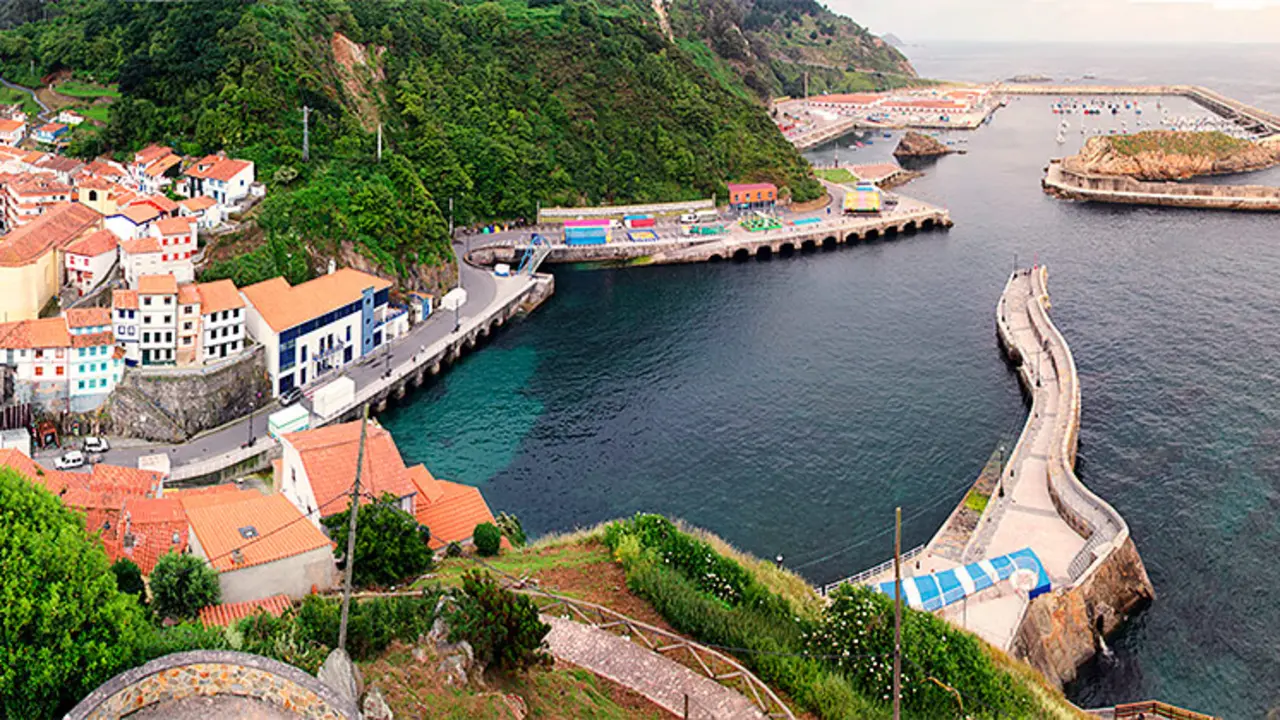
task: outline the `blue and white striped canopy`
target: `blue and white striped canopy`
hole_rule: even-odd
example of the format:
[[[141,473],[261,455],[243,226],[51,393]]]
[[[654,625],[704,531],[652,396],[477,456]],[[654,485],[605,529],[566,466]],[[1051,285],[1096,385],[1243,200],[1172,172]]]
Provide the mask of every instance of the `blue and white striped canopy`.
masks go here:
[[[1027,569],[1036,573],[1036,583],[1030,594],[1030,599],[1051,591],[1051,582],[1038,557],[1032,549],[1025,548],[1016,552],[984,560],[933,574],[902,578],[903,597],[910,607],[927,611],[935,611],[985,589],[1000,581],[1008,579],[1018,569]],[[872,588],[891,597],[894,595],[894,581],[880,583]]]

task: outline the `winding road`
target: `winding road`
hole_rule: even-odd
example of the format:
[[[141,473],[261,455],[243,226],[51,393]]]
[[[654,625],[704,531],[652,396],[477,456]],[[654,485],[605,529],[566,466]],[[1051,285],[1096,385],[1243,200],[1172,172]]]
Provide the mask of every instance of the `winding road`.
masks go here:
[[[37,92],[30,88],[13,83],[0,76],[0,85],[15,90],[25,93],[31,96],[32,100],[40,106],[42,110],[38,115],[39,119],[47,121],[53,114],[53,110],[46,105],[38,96]]]

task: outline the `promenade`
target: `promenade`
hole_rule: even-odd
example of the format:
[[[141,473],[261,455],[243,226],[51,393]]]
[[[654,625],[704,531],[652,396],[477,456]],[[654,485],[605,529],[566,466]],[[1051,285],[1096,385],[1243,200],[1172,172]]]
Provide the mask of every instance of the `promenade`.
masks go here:
[[[1016,271],[1009,278],[995,310],[998,335],[1031,401],[1026,424],[975,527],[960,549],[946,525],[903,565],[904,576],[919,576],[949,570],[1030,547],[1037,555],[1056,592],[1071,593],[1089,581],[1116,548],[1129,543],[1128,529],[1122,517],[1081,483],[1074,472],[1080,413],[1079,379],[1069,347],[1048,316],[1047,269],[1041,266]],[[1014,651],[1031,601],[1025,591],[1003,581],[940,610],[941,617],[974,632],[1002,650]],[[872,585],[892,580],[892,564],[876,573],[855,576],[854,582]],[[1110,586],[1096,605],[1114,604]],[[1150,588],[1139,560],[1135,560],[1142,584]],[[1091,628],[1085,627],[1085,642],[1092,648]],[[1085,593],[1094,592],[1091,582]]]
[[[412,327],[407,336],[385,346],[368,358],[344,368],[341,374],[356,381],[355,401],[329,418],[313,418],[313,426],[334,422],[357,412],[364,402],[370,402],[375,410],[385,406],[387,400],[403,396],[409,387],[422,384],[428,376],[440,372],[444,363],[451,362],[508,320],[530,298],[535,305],[552,292],[550,276],[525,276],[497,277],[487,269],[459,263],[468,297],[456,319],[461,327],[455,332],[455,313],[439,310],[425,321]],[[247,472],[267,465],[279,445],[267,435],[267,416],[280,408],[274,402],[258,412],[175,445],[118,441],[100,460],[105,464],[134,467],[141,456],[161,454],[169,456],[172,482],[211,478],[223,471]],[[307,388],[302,404],[311,410],[309,395],[339,375],[321,377]],[[36,459],[48,465],[61,451],[55,449],[36,453]]]
[[[1047,167],[1041,186],[1046,193],[1062,199],[1105,203],[1255,212],[1280,212],[1280,188],[1260,185],[1227,185],[1175,182],[1142,182],[1129,177],[1078,173],[1066,170],[1061,159],[1052,159]]]

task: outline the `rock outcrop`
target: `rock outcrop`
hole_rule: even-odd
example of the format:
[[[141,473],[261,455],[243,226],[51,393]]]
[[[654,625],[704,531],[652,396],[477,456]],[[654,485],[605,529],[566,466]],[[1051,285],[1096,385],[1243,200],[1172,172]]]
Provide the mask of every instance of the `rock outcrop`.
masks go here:
[[[909,131],[904,134],[893,154],[897,158],[925,158],[941,156],[954,151],[933,137],[914,131]]]
[[[1063,159],[1064,168],[1075,173],[1120,176],[1147,181],[1183,180],[1198,176],[1230,174],[1260,170],[1280,164],[1280,148],[1234,138],[1218,132],[1145,131],[1134,135],[1093,137],[1087,140],[1079,154]]]

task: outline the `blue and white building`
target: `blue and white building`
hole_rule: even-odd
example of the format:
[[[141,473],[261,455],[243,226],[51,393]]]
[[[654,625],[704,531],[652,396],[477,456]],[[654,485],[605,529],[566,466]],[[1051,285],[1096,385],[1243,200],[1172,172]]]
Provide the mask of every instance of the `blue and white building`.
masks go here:
[[[263,345],[275,396],[309,384],[372,353],[383,344],[404,334],[408,329],[408,313],[402,308],[394,308],[389,303],[390,281],[347,267],[293,287],[280,276],[242,289],[247,305],[246,329],[254,339]]]

